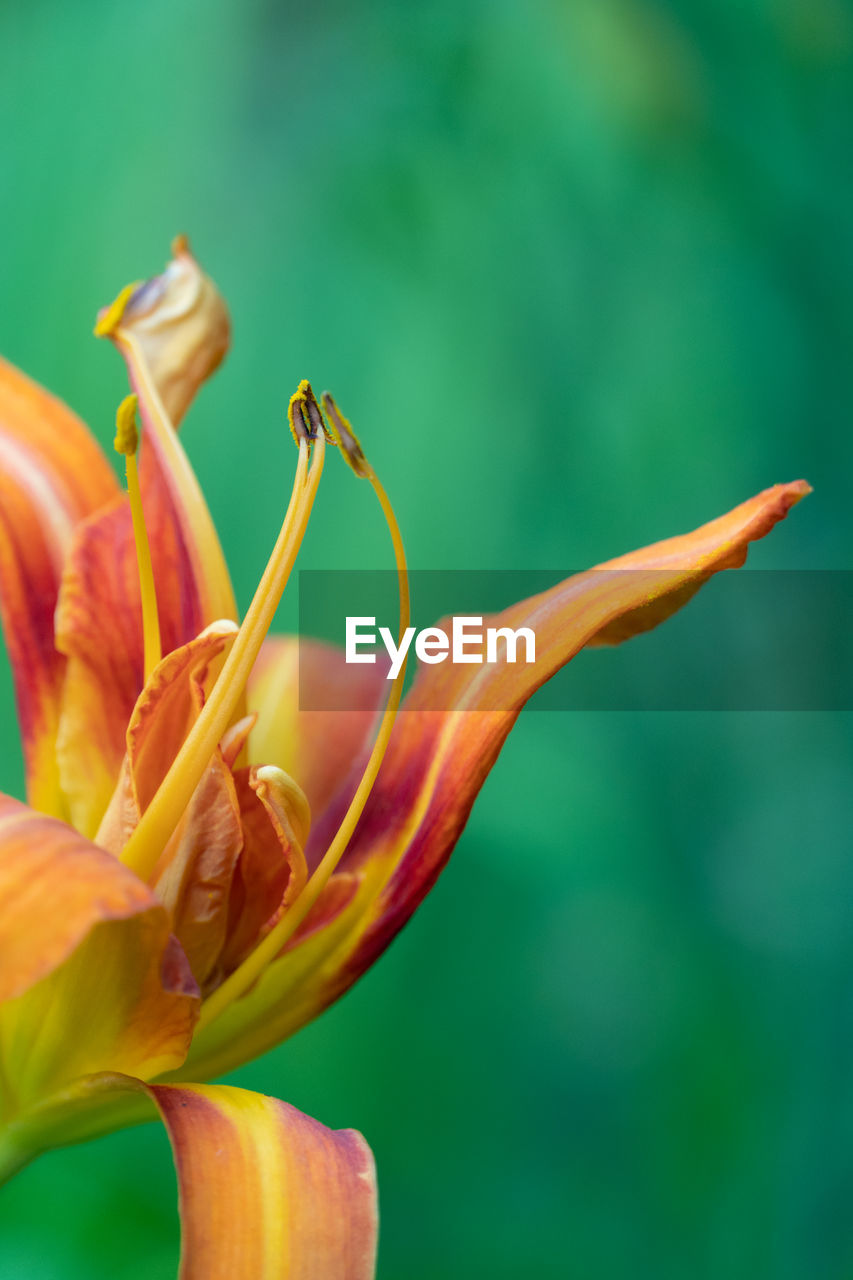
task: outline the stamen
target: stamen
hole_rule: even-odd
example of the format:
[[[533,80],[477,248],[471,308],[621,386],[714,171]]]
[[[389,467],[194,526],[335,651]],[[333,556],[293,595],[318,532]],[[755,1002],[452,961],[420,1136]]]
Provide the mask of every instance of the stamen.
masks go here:
[[[348,464],[359,477],[371,479],[375,477],[367,461],[349,420],[344,417],[330,393],[325,391],[322,396],[323,403],[331,428],[333,440],[341,449]]]
[[[197,1031],[204,1029],[251,988],[271,962],[278,956],[312,909],[342,859],[371,792],[387,749],[402,696],[406,665],[406,660],[394,681],[384,710],[372,751],[355,794],[337,831],[320,862],[302,892],[244,962],[205,1000],[201,1010]],[[399,644],[409,624],[410,616],[410,596],[407,564],[400,529],[387,494],[366,458],[348,422],[339,413],[330,396],[323,394],[324,407],[346,458],[357,474],[369,480],[378,499],[392,538],[399,585]]]
[[[165,845],[190,800],[234,714],[289,577],[305,533],[323,469],[325,445],[323,432],[315,438],[306,429],[305,437],[299,439],[299,456],[291,499],[276,544],[240,630],[199,717],[181,747],[169,771],[121,853],[121,859],[142,878],[147,879],[155,867]],[[308,386],[295,410],[301,415],[303,401],[314,399]]]
[[[114,446],[117,452],[125,457],[127,484],[136,550],[141,599],[144,649],[144,678],[146,683],[162,655],[158,611],[150,549],[144,517],[137,465],[138,435],[136,424],[137,396],[132,393],[124,399],[117,410]]]

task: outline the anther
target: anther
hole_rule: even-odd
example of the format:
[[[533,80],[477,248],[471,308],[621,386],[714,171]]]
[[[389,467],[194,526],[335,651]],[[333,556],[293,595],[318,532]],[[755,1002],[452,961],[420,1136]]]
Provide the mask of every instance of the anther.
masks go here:
[[[111,337],[119,326],[129,301],[139,288],[142,282],[137,281],[125,286],[116,297],[113,302],[99,312],[93,332],[96,337]]]
[[[350,422],[341,412],[329,391],[322,394],[323,405],[329,422],[333,441],[340,447],[347,462],[355,473],[362,478],[370,478],[371,470],[358,439],[353,430]]]
[[[315,441],[321,434],[330,438],[314,393],[308,380],[302,380],[288,405],[288,421],[297,446],[301,440]]]
[[[119,405],[116,416],[116,435],[114,441],[114,447],[117,453],[126,456],[136,454],[138,447],[138,433],[136,423],[136,416],[138,404],[138,397],[131,392]]]

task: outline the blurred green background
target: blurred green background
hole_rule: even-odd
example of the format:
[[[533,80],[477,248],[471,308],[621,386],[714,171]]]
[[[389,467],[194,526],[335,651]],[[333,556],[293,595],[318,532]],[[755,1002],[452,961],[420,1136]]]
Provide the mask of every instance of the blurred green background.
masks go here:
[[[284,404],[300,376],[334,389],[394,497],[417,568],[574,568],[694,526],[773,482],[805,475],[817,490],[750,560],[766,568],[849,568],[853,317],[853,11],[844,0],[335,0],[324,3],[4,0],[0,9],[0,351],[67,399],[107,443],[124,378],[114,351],[90,338],[93,315],[126,281],[160,270],[172,234],[185,229],[233,307],[234,353],[191,413],[184,438],[208,494],[244,604],[276,533],[294,462],[283,429]],[[342,1003],[279,1050],[236,1073],[235,1082],[281,1096],[331,1125],[360,1127],[377,1154],[383,1210],[382,1280],[541,1276],[839,1280],[853,1275],[853,877],[850,717],[828,714],[540,714],[521,718],[439,886],[385,957]],[[0,1276],[37,1280],[167,1280],[175,1274],[179,1234],[166,1136],[153,1126],[43,1158],[0,1195]],[[386,535],[364,489],[331,466],[301,564],[314,567],[386,566]],[[21,789],[10,681],[2,666],[0,788]],[[669,658],[665,631],[639,641]]]

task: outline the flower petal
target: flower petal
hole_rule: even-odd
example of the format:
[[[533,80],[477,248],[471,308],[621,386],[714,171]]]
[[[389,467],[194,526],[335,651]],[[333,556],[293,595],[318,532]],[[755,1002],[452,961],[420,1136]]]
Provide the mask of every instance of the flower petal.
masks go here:
[[[809,489],[803,482],[773,487],[696,532],[660,543],[570,579],[487,620],[490,626],[533,626],[537,641],[536,664],[422,667],[399,715],[379,776],[332,887],[342,875],[350,878],[325,926],[319,932],[311,918],[251,990],[198,1035],[184,1070],[212,1076],[266,1050],[316,1015],[347,988],[384,950],[435,882],[462,831],[474,801],[525,701],[584,646],[597,641],[616,642],[658,623],[680,607],[713,572],[744,563],[748,542],[765,535]],[[316,861],[333,834],[360,777],[360,766],[312,831],[308,862]]]
[[[87,428],[68,408],[7,363],[0,360],[0,610],[14,676],[17,705],[23,741],[29,801],[40,810],[62,816],[64,808],[54,761],[54,745],[65,662],[54,646],[54,616],[61,573],[74,528],[79,521],[117,495],[118,487],[113,473]]]
[[[525,701],[586,644],[617,643],[657,625],[683,606],[715,572],[744,564],[749,543],[766,535],[810,489],[801,481],[767,490],[692,533],[649,546],[574,577],[535,598],[508,609],[493,621],[497,626],[532,626],[537,638],[536,664],[429,668],[419,676],[406,702],[402,723],[341,869],[355,870],[367,860],[388,859],[395,868],[377,906],[377,912],[351,962],[360,973],[381,953],[434,883],[463,828],[474,801]],[[405,788],[408,804],[398,807],[393,823],[388,823],[386,807],[398,788]],[[444,717],[429,709],[449,706],[455,709]],[[454,683],[452,699],[443,683],[449,677]],[[419,790],[411,787],[412,776],[422,781]]]
[[[376,1183],[372,1155],[362,1136],[352,1130],[332,1131],[282,1101],[228,1086],[149,1086],[169,1133],[179,1178],[182,1237],[181,1280],[333,1280],[373,1280],[375,1264],[377,1227]]]
[[[176,255],[163,274],[124,294],[101,318],[96,332],[111,337],[125,358],[145,427],[140,460],[140,483],[154,575],[163,653],[168,655],[218,619],[236,619],[236,605],[219,541],[201,490],[175,430],[202,383],[217,368],[227,350],[230,328],[224,303],[183,242],[176,242]],[[56,621],[57,645],[68,658],[59,746],[60,773],[76,826],[91,836],[116,779],[124,748],[124,730],[143,684],[143,640],[137,560],[129,506],[124,497],[77,529],[64,574]]]
[[[0,799],[0,1078],[3,1095],[0,1107],[5,1118],[43,1102],[79,1077],[102,1071],[122,1071],[147,1077],[178,1066],[186,1055],[198,1010],[198,994],[184,956],[170,934],[166,912],[143,883],[109,854],[86,841],[66,825],[2,795]]]
[[[96,332],[112,339],[125,360],[145,428],[140,474],[146,516],[159,528],[159,540],[180,565],[185,594],[193,598],[199,622],[181,640],[187,640],[205,625],[219,618],[237,618],[233,592],[217,534],[198,482],[175,431],[204,381],[220,366],[230,344],[230,323],[226,306],[213,281],[202,271],[183,236],[173,243],[173,257],[162,274],[125,293],[100,315]]]
[[[232,727],[226,744],[228,755],[217,749],[167,844],[150,879],[158,898],[169,910],[173,929],[204,993],[219,983],[255,944],[265,926],[292,900],[305,883],[306,867],[301,845],[308,832],[307,805],[295,788],[303,813],[294,804],[292,782],[282,795],[278,769],[230,768],[255,718],[245,717]],[[222,620],[165,657],[155,669],[132,712],[126,733],[127,749],[118,782],[97,832],[97,843],[118,856],[164,778],[200,712],[219,656],[236,632],[235,624]]]
[[[228,926],[228,939],[221,958],[221,975],[225,976],[235,969],[303,888],[307,877],[307,868],[302,847],[298,842],[287,806],[275,793],[274,780],[268,776],[276,770],[264,769],[261,776],[256,768],[238,770],[234,776],[243,834],[243,848],[236,865],[231,892]]]

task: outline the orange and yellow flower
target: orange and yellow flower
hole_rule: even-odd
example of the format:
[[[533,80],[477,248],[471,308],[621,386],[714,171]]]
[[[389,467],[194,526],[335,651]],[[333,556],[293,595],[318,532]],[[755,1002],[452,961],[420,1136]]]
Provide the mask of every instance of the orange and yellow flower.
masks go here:
[[[357,1133],[330,1131],[284,1103],[237,1089],[201,1084],[280,1042],[340,996],[382,952],[434,883],[521,708],[535,690],[586,645],[618,643],[667,619],[716,571],[743,564],[749,542],[764,536],[807,491],[804,481],[772,487],[694,532],[609,562],[505,611],[492,624],[536,627],[536,663],[423,667],[401,705],[403,672],[389,687],[378,668],[359,668],[359,710],[301,711],[297,690],[344,680],[344,656],[326,645],[267,636],[308,522],[330,441],[373,488],[389,524],[401,588],[401,628],[408,623],[408,587],[402,543],[390,503],[350,426],[329,396],[322,412],[306,382],[289,405],[297,460],[292,496],[272,556],[246,616],[240,622],[217,533],[176,431],[197,390],[223,359],[230,341],[227,309],[182,240],[163,275],[125,290],[100,314],[95,332],[112,340],[125,359],[133,392],[118,410],[116,447],[126,460],[126,492],[82,423],[67,408],[8,365],[0,365],[0,607],[13,671],[26,768],[28,805],[0,796],[0,1172],[8,1176],[39,1152],[159,1112],[173,1143],[181,1196],[184,1278],[337,1277],[353,1280],[373,1275],[376,1233],[375,1185],[370,1151]]]

